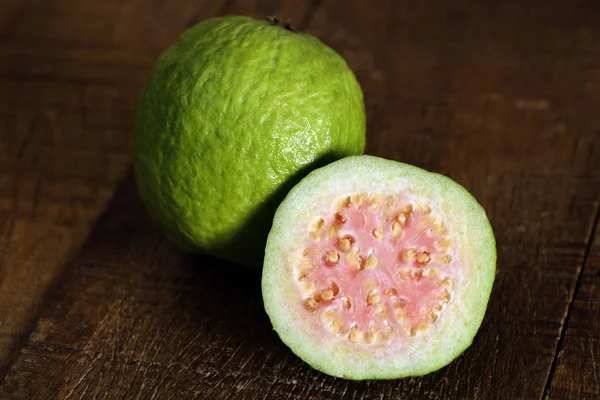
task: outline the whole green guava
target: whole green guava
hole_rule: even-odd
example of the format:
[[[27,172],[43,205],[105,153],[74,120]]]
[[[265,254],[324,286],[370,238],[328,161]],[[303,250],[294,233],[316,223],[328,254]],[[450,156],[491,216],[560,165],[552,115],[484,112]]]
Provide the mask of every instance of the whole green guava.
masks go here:
[[[261,267],[265,243],[275,210],[289,189],[311,170],[345,156],[362,154],[365,146],[365,115],[362,91],[354,75],[340,56],[313,36],[293,31],[272,22],[237,16],[229,16],[204,21],[189,29],[159,57],[141,94],[136,117],[134,143],[134,169],[140,195],[152,217],[160,223],[170,239],[189,251],[205,252],[242,265]]]

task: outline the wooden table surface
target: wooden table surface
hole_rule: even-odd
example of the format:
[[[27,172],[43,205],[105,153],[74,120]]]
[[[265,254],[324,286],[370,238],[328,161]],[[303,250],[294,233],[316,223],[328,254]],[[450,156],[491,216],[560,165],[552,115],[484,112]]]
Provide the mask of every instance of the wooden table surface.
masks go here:
[[[0,399],[189,399],[329,399],[600,398],[600,28],[600,3],[593,1],[467,1],[251,0],[37,0],[0,0]],[[211,258],[187,254],[172,246],[149,220],[137,196],[130,165],[131,137],[137,96],[157,55],[190,24],[221,14],[276,15],[321,38],[345,57],[363,87],[368,115],[368,153],[400,160],[448,175],[468,188],[487,210],[498,240],[498,273],[485,320],[472,346],[449,366],[427,377],[401,380],[354,382],[331,378],[309,368],[277,339],[262,308],[259,274]]]

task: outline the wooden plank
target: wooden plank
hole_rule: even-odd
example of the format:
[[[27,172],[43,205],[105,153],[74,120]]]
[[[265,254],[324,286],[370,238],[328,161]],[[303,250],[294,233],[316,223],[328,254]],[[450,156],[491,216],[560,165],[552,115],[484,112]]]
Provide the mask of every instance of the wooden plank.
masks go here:
[[[113,191],[117,181],[129,166],[129,155],[116,148],[128,148],[130,140],[122,141],[112,148],[99,145],[115,135],[121,136],[127,129],[97,129],[81,120],[87,109],[92,116],[94,104],[101,110],[103,104],[96,101],[75,111],[62,109],[55,101],[58,93],[67,96],[77,92],[72,86],[48,87],[42,84],[19,84],[2,80],[0,84],[1,101],[3,113],[0,119],[0,153],[0,217],[7,228],[0,239],[0,313],[3,317],[0,321],[0,376],[4,375],[10,362],[18,353],[18,349],[29,334],[46,290],[61,273],[66,262],[75,255]],[[78,104],[78,97],[64,97],[63,101]],[[61,148],[70,140],[70,151],[53,151]],[[70,157],[84,151],[85,157]]]
[[[158,1],[129,1],[124,7],[122,2],[68,1],[60,0],[51,2],[3,1],[0,8],[0,144],[0,308],[0,378],[4,375],[33,328],[46,292],[59,277],[85,240],[87,235],[130,164],[131,135],[137,94],[151,64],[163,47],[173,40],[195,15],[214,15],[221,2],[178,2],[177,7]],[[148,17],[160,13],[162,24]],[[150,33],[153,40],[144,40]]]
[[[394,158],[445,173],[466,186],[486,207],[497,235],[499,255],[498,274],[488,313],[473,346],[450,366],[423,378],[381,382],[351,382],[327,377],[310,369],[290,352],[272,332],[260,299],[259,274],[206,257],[187,255],[168,243],[143,212],[131,176],[125,179],[83,249],[45,298],[43,313],[0,387],[0,395],[11,398],[217,398],[355,398],[541,398],[548,381],[551,395],[575,395],[581,386],[570,385],[571,380],[592,385],[583,394],[595,395],[594,353],[577,349],[582,334],[597,338],[597,327],[576,329],[596,309],[577,310],[594,283],[594,264],[589,261],[579,279],[600,204],[600,144],[597,111],[600,100],[600,49],[597,45],[599,5],[591,2],[575,2],[567,10],[556,0],[540,6],[513,1],[490,4],[382,2],[375,8],[370,2],[331,0],[306,7],[299,2],[263,3],[234,2],[231,9],[259,15],[286,12],[341,53],[357,73],[366,95],[369,118],[369,153]],[[85,82],[106,92],[125,80],[142,81],[144,66],[129,69],[118,79],[98,66],[87,66],[84,56],[69,72],[79,78],[67,82],[75,87]],[[66,76],[56,69],[47,75],[27,73],[24,79],[59,84]],[[102,60],[125,51],[102,44],[88,56]],[[156,21],[160,14],[153,7],[129,11],[141,21]],[[94,167],[68,179],[103,179]],[[125,126],[130,115],[126,110],[111,118],[111,125]],[[107,114],[99,113],[93,126],[105,127]],[[121,97],[134,98],[136,88],[123,87]],[[58,197],[64,184],[57,183],[46,191]],[[143,53],[149,56],[159,45],[145,42]],[[71,145],[68,139],[53,146],[59,153]],[[98,145],[111,147],[117,136],[100,141]],[[69,34],[61,31],[55,35],[67,43]],[[571,308],[574,313],[565,331],[565,321]],[[560,356],[551,375],[553,360],[561,348]],[[9,224],[0,225],[0,233],[11,229]],[[134,35],[128,44],[143,39]],[[580,353],[590,358],[577,362]],[[94,6],[84,2],[81,11]],[[174,26],[161,29],[171,34]]]
[[[590,248],[586,255],[586,261],[580,273],[580,277],[577,283],[576,291],[566,323],[564,333],[561,337],[558,355],[553,366],[551,377],[548,384],[547,398],[552,399],[574,398],[583,399],[596,399],[600,398],[600,327],[600,230],[597,223],[594,238],[590,243]]]

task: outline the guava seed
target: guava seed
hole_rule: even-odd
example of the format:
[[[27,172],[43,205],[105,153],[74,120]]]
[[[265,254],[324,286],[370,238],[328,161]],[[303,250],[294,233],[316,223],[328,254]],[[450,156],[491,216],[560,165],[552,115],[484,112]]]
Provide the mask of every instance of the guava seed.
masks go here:
[[[372,269],[378,266],[378,260],[375,254],[369,254],[369,255],[366,260],[365,267],[367,269]]]
[[[328,289],[321,294],[321,298],[326,301],[329,300],[331,300],[334,296],[334,295],[332,290]]]
[[[360,339],[360,333],[359,329],[355,326],[350,329],[349,336],[350,341],[357,343]]]
[[[336,263],[339,261],[339,257],[340,258],[338,253],[334,251],[331,251],[327,253],[326,258],[328,262],[332,263]]]
[[[381,297],[378,293],[374,292],[373,292],[369,294],[367,298],[367,304],[372,305],[377,304],[381,301]]]
[[[417,262],[422,264],[426,264],[430,261],[430,257],[428,253],[426,252],[422,252],[418,254],[417,253],[416,260]]]
[[[381,239],[383,236],[383,231],[379,228],[375,228],[374,230],[373,228],[372,235],[377,239]]]

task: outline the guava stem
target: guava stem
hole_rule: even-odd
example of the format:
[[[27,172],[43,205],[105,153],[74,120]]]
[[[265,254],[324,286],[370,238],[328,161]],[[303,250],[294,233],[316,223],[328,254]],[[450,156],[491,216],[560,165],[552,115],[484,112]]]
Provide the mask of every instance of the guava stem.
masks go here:
[[[272,16],[267,16],[266,19],[268,21],[273,25],[278,25],[280,21],[280,19],[275,15],[270,15]]]
[[[285,29],[295,33],[299,33],[299,29],[298,31],[292,24],[291,26],[291,19],[288,18],[284,26]],[[280,19],[275,15],[270,15],[272,16],[267,16],[266,19],[268,21],[273,25],[279,25]]]

